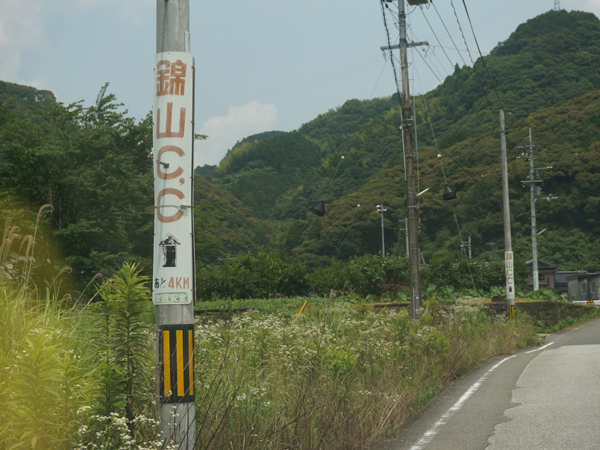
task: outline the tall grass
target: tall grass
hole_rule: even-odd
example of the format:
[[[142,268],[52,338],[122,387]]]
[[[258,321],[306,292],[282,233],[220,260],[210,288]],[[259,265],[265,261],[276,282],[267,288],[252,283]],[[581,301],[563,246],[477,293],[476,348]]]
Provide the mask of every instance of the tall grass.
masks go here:
[[[207,322],[198,325],[196,350],[199,429],[198,448],[273,449],[351,449],[368,448],[426,403],[449,382],[489,358],[535,342],[534,328],[522,319],[510,321],[490,318],[475,302],[462,301],[448,310],[431,309],[420,323],[411,322],[406,311],[362,312],[339,305],[327,310],[313,310],[294,326],[291,314],[244,314],[226,322]]]
[[[152,449],[163,448],[156,438],[157,426],[153,404],[154,347],[147,280],[140,276],[137,266],[125,265],[117,275],[98,286],[98,301],[92,306],[75,306],[69,297],[59,297],[56,285],[69,270],[61,270],[50,285],[36,286],[31,276],[35,255],[36,234],[21,236],[18,227],[8,220],[5,225],[0,251],[0,393],[0,450],[93,448],[114,449]],[[40,216],[49,207],[41,207],[36,227]]]
[[[86,384],[83,380],[85,371],[79,356],[75,353],[76,343],[77,323],[70,319],[74,310],[66,308],[51,296],[52,286],[47,286],[44,291],[32,284],[30,278],[35,246],[35,235],[20,236],[18,227],[6,220],[0,251],[0,392],[0,449],[25,448],[66,448],[71,437],[71,424]],[[40,209],[38,217],[47,209],[47,205]]]

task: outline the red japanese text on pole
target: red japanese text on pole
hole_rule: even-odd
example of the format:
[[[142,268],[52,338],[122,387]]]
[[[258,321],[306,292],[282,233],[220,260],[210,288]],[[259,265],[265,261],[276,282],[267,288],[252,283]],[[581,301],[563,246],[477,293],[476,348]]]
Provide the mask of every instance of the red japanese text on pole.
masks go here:
[[[193,212],[192,208],[193,186],[193,66],[193,57],[188,52],[165,52],[156,54],[153,115],[154,119],[153,136],[155,207],[155,222],[153,268],[153,302],[158,305],[179,304],[189,304],[193,298],[193,245]]]

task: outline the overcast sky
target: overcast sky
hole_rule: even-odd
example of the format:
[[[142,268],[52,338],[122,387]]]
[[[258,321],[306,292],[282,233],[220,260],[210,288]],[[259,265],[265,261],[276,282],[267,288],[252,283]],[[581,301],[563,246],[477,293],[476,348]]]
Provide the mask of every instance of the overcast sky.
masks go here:
[[[191,51],[196,60],[196,131],[210,137],[197,145],[196,165],[218,164],[228,149],[245,136],[268,130],[290,131],[353,98],[366,99],[391,95],[395,90],[392,65],[380,49],[387,39],[379,0],[236,0],[224,1],[190,0]],[[133,117],[142,118],[151,110],[156,26],[156,0],[2,0],[0,19],[0,80],[51,90],[62,103],[83,100],[85,106],[92,105],[102,85],[109,81],[110,89]],[[429,41],[430,47],[410,51],[412,91],[427,92],[450,74],[455,63],[472,65],[467,49],[477,51],[462,0],[436,0],[435,7],[409,8],[409,38],[414,41]],[[553,8],[555,0],[465,0],[476,36],[484,54],[509,37],[519,24]],[[600,16],[600,0],[560,0],[560,8],[588,11]],[[397,43],[398,34],[394,20],[398,3],[394,0],[386,17],[392,43]]]

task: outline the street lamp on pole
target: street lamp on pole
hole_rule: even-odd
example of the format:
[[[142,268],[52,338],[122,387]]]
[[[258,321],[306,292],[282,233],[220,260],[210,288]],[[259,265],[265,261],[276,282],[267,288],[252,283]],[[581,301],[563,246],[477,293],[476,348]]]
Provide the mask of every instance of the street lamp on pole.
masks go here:
[[[382,257],[385,257],[385,253],[384,234],[384,214],[387,210],[384,206],[383,204],[379,205],[376,205],[377,211],[381,213],[381,226],[382,246]]]

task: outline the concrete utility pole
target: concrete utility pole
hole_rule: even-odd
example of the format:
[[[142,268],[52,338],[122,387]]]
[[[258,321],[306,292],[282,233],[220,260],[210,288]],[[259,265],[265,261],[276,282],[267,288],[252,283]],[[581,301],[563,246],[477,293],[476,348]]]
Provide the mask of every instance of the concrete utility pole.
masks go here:
[[[421,293],[418,234],[418,216],[417,211],[418,207],[415,174],[415,156],[413,150],[413,121],[411,115],[410,90],[408,72],[408,62],[407,51],[408,47],[428,45],[427,42],[408,43],[407,38],[406,23],[405,0],[398,0],[398,13],[400,40],[399,44],[388,47],[381,47],[382,50],[400,49],[400,55],[402,86],[402,96],[401,100],[402,112],[402,130],[404,149],[407,196],[409,251],[409,258],[411,290],[411,304],[410,311],[411,319],[415,320],[419,318],[422,302]],[[427,3],[427,0],[408,0],[412,4],[418,4]]]
[[[513,319],[515,311],[515,295],[514,272],[514,259],[512,250],[511,231],[510,214],[507,160],[506,139],[505,118],[504,111],[500,110],[499,116],[500,120],[501,159],[502,165],[502,181],[503,203],[504,230],[505,238],[505,260],[506,290],[507,306],[509,318]]]
[[[515,148],[528,148],[527,158],[529,159],[530,171],[530,175],[529,180],[522,180],[523,183],[529,183],[530,185],[531,222],[532,236],[532,272],[533,290],[535,291],[539,290],[539,273],[538,269],[537,236],[543,232],[537,233],[536,212],[536,201],[541,197],[541,188],[535,184],[542,184],[542,179],[535,179],[537,171],[551,169],[553,166],[543,167],[534,167],[534,159],[535,161],[533,150],[537,146],[532,143],[531,129],[529,129],[529,144],[524,146],[518,146]],[[545,199],[549,201],[557,198],[550,194]]]
[[[537,240],[537,230],[535,206],[536,188],[535,183],[542,181],[540,180],[535,180],[535,174],[533,150],[534,145],[532,144],[531,133],[531,129],[529,130],[530,166],[530,193],[531,215],[532,248],[532,265],[533,271],[532,275],[533,279],[533,291],[539,291],[539,276],[538,263]]]
[[[537,245],[536,214],[535,207],[537,188],[536,183],[541,183],[541,180],[535,180],[535,176],[536,170],[534,166],[534,156],[533,149],[537,146],[532,143],[532,138],[531,129],[529,129],[529,144],[524,146],[517,146],[517,148],[524,148],[528,149],[527,153],[527,157],[529,160],[530,171],[529,172],[529,180],[523,180],[522,182],[530,184],[531,225],[532,241],[532,271],[533,291],[539,291],[539,275],[538,266]]]
[[[384,214],[387,210],[384,206],[383,204],[379,205],[376,205],[377,211],[381,213],[381,229],[382,249],[382,257],[385,258],[385,254],[384,233]]]
[[[194,310],[195,288],[193,211],[194,84],[194,60],[190,53],[189,12],[189,0],[157,0],[157,34],[154,73],[153,139],[155,198],[155,218],[153,272],[153,301],[156,306],[157,340],[157,397],[160,438],[164,446],[175,444],[180,449],[190,450],[194,449],[196,428],[195,422],[194,367],[193,359],[194,345]]]

